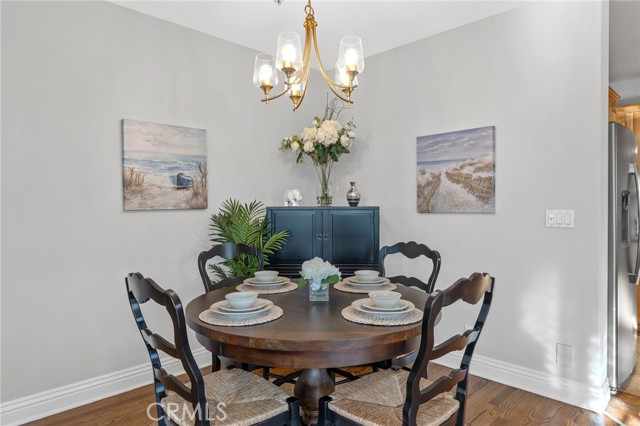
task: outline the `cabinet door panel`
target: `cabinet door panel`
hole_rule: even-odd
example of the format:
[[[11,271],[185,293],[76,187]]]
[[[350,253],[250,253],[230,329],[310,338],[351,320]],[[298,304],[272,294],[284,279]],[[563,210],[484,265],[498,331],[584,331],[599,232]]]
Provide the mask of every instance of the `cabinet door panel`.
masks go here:
[[[376,210],[343,210],[325,211],[323,234],[330,236],[324,242],[323,258],[329,259],[336,264],[377,264],[378,236],[376,224]]]
[[[320,256],[322,249],[322,229],[321,216],[318,211],[290,209],[291,210],[272,210],[271,215],[270,222],[275,231],[288,230],[290,234],[284,247],[275,254],[272,263],[283,264],[299,264],[316,256]]]

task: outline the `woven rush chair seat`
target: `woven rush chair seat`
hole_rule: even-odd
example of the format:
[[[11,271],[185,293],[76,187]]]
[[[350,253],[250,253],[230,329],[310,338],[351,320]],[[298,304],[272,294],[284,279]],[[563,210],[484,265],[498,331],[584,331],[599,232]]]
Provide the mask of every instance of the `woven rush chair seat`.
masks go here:
[[[208,412],[212,424],[218,424],[227,426],[249,426],[269,419],[289,409],[286,400],[289,396],[278,387],[255,375],[240,369],[224,369],[204,376],[204,388],[208,406]],[[193,410],[190,403],[174,392],[168,391],[166,397],[161,400],[161,405],[172,421],[181,426],[193,425]]]
[[[332,401],[328,403],[331,410],[358,424],[366,426],[401,426],[403,422],[403,406],[405,402],[408,372],[404,370],[395,371],[391,370],[382,370],[352,382],[346,383],[337,387],[335,392],[331,395]],[[451,393],[442,394],[420,406],[417,416],[417,424],[423,426],[433,426],[440,425],[457,413],[460,404]],[[420,380],[420,389],[426,388],[432,383],[424,378]]]

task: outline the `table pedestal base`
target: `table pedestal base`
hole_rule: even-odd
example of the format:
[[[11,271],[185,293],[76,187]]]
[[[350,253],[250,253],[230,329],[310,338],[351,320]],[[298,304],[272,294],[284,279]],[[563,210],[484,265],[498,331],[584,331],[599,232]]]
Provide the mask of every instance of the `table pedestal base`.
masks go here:
[[[327,369],[315,368],[311,369],[304,369],[296,382],[294,389],[294,396],[300,401],[300,405],[303,411],[302,423],[306,425],[316,425],[319,414],[318,401],[320,397],[331,394],[334,390],[335,386],[329,375]]]

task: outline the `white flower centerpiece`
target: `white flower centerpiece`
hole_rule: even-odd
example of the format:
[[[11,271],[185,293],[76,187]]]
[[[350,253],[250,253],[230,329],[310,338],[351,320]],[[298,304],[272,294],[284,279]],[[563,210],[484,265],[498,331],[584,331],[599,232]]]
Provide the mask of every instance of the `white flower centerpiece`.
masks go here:
[[[334,161],[337,162],[340,156],[349,152],[350,147],[355,138],[355,125],[351,119],[346,125],[341,125],[337,120],[340,113],[346,107],[338,107],[338,98],[327,101],[324,118],[315,117],[313,121],[313,127],[308,127],[303,130],[302,136],[296,135],[284,138],[281,143],[280,150],[293,152],[296,156],[296,163],[303,163],[305,155],[312,159],[321,185],[321,195],[317,197],[317,205],[332,205],[332,198],[329,193],[329,181]]]
[[[305,261],[302,265],[301,278],[298,282],[299,288],[309,283],[309,301],[329,301],[329,285],[337,283],[340,279],[341,273],[336,267],[318,257],[312,259]]]

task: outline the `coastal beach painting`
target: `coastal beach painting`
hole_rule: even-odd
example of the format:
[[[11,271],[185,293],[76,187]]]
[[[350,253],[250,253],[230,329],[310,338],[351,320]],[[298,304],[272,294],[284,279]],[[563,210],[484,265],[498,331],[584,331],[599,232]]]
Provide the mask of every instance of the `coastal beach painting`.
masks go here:
[[[123,135],[123,177],[124,211],[171,209],[206,209],[208,205],[206,141],[206,130],[124,119],[122,123]]]
[[[495,164],[494,160],[495,144],[495,126],[483,127],[426,136],[417,137],[417,212],[422,213],[495,213]]]

